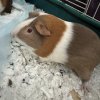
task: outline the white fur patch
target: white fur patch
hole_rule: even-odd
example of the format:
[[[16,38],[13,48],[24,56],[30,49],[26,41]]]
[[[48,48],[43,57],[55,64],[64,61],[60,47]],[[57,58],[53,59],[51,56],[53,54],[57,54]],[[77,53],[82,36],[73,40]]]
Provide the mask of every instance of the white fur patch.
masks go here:
[[[4,8],[2,4],[0,0],[0,13],[4,10],[5,6]]]
[[[31,18],[31,19],[26,20],[22,22],[11,32],[12,36],[16,36],[17,33],[23,28],[31,23],[35,18]]]
[[[39,15],[50,15],[47,13],[43,12],[39,12]]]
[[[60,63],[64,63],[68,61],[68,52],[67,54],[69,45],[71,43],[73,36],[73,28],[72,30],[73,24],[70,22],[66,22],[64,21],[67,27],[64,33],[64,34],[61,39],[58,43],[53,51],[48,57],[44,58],[40,57],[41,60],[44,61],[52,61]]]

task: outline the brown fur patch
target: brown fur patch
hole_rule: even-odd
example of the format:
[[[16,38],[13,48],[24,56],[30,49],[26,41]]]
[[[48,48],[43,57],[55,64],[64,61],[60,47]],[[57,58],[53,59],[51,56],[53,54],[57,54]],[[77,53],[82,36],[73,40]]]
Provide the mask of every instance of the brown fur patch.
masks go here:
[[[84,81],[86,81],[90,79],[91,72],[93,71],[94,67],[96,67],[96,65],[100,63],[100,40],[99,38],[94,32],[87,28],[79,24],[75,24],[74,27],[74,38],[70,45],[69,49],[68,50],[69,58],[69,62],[67,63],[70,68],[74,71],[75,71],[78,76]]]
[[[44,37],[43,44],[36,52],[36,54],[42,57],[46,57],[52,52],[59,41],[63,35],[64,30],[65,32],[66,26],[63,21],[52,15],[42,15],[38,17],[37,18],[34,23],[37,23],[39,21],[43,22],[48,30],[50,31],[51,35],[47,37],[47,36]]]

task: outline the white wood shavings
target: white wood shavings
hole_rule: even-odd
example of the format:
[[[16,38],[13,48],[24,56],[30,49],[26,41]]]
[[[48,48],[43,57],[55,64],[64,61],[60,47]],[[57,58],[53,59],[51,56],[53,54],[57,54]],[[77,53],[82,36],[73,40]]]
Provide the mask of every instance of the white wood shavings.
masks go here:
[[[90,81],[89,82],[91,90],[88,94],[84,96],[84,92],[80,90],[81,80],[71,71],[65,66],[61,64],[46,62],[42,62],[28,50],[27,49],[27,48],[21,45],[13,40],[11,44],[11,53],[9,59],[9,63],[2,66],[7,66],[5,70],[1,73],[0,72],[0,76],[4,76],[2,78],[2,80],[0,80],[0,100],[74,100],[70,94],[69,96],[70,91],[75,90],[76,93],[80,95],[78,96],[82,99],[80,100],[100,100],[100,66],[97,67],[94,71]]]
[[[53,95],[52,97],[53,93],[51,94],[48,89],[41,88],[41,89],[45,95],[46,95],[49,100],[54,98],[53,97]]]

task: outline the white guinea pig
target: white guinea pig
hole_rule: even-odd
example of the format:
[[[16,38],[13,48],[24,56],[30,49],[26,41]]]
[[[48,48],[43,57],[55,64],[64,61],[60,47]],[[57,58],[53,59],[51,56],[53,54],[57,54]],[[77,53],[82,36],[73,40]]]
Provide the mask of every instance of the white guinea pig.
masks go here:
[[[11,13],[12,5],[12,0],[0,0],[0,11],[1,15],[3,12],[10,13]]]
[[[59,63],[65,64],[70,68],[80,77],[83,82],[89,80],[92,72],[95,66],[96,67],[100,62],[100,39],[93,31],[86,27],[80,24],[69,22],[63,20],[53,15],[44,13],[37,14],[31,13],[31,18],[28,19],[19,24],[16,28],[12,33],[13,37],[17,38],[19,40],[24,44],[30,47],[35,50],[33,52],[43,60],[48,61],[46,60],[51,61]],[[34,18],[32,18],[32,16],[37,16]]]

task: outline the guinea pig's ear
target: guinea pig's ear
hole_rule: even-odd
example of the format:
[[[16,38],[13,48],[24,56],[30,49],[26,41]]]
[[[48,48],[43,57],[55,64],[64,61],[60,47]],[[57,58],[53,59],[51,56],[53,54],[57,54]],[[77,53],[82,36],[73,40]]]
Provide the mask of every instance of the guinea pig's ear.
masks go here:
[[[43,22],[39,21],[38,20],[35,24],[35,27],[38,32],[42,35],[46,36],[50,36],[51,34],[51,33],[44,24]]]

